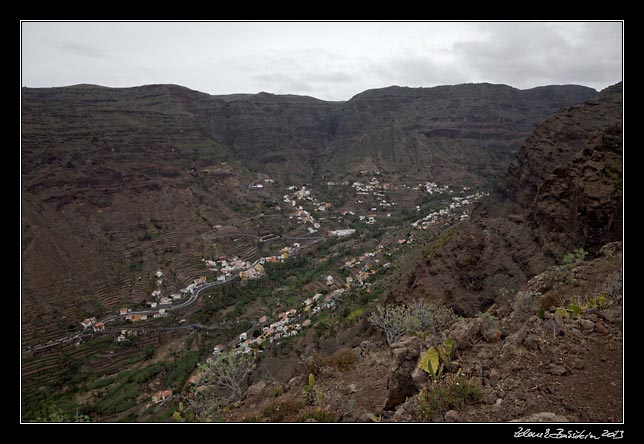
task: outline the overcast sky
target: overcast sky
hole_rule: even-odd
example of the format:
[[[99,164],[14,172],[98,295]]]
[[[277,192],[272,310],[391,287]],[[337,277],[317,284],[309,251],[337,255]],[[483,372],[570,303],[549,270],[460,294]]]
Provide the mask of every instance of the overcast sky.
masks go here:
[[[328,100],[346,100],[367,89],[396,85],[413,87],[476,82],[504,83],[521,89],[550,84],[580,84],[600,90],[622,79],[622,22],[565,23],[538,23],[354,22],[331,23],[273,22],[243,23],[217,22],[179,22],[169,23],[147,22],[22,22],[22,85],[30,87],[63,86],[84,83],[120,87],[159,83],[173,83],[212,94],[271,92],[278,94],[301,94]]]

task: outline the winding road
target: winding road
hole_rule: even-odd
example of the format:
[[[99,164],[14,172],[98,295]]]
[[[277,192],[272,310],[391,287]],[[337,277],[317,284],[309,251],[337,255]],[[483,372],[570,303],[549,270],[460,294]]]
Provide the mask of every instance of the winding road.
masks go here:
[[[188,299],[177,304],[172,305],[158,306],[154,309],[138,310],[131,311],[126,314],[114,314],[97,321],[106,324],[126,317],[130,315],[153,315],[158,313],[160,309],[164,308],[167,312],[185,309],[196,303],[202,292],[213,287],[226,284],[238,278],[238,275],[233,275],[222,281],[209,282],[196,287],[191,293]],[[93,330],[89,327],[57,339],[53,339],[46,343],[28,347],[27,351],[41,351],[75,341],[83,336],[91,335]],[[292,240],[309,240],[312,241],[293,250],[293,255],[298,254],[300,250],[311,246],[327,239],[324,237],[294,237],[278,236],[281,238]],[[186,324],[178,327],[147,327],[147,329],[185,329],[189,328],[208,329],[212,328],[198,324]],[[254,237],[259,239],[259,236],[249,233],[230,233],[232,234],[221,235],[216,237],[236,237],[247,236]],[[256,265],[257,261],[252,265]]]

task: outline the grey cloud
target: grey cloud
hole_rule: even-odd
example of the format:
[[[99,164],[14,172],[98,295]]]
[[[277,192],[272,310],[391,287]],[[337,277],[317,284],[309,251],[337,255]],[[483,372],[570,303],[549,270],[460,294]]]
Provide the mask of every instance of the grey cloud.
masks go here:
[[[280,93],[297,93],[314,91],[314,89],[310,84],[292,76],[277,72],[272,73],[265,73],[251,77],[256,81],[258,86],[263,89],[266,89]]]
[[[309,73],[304,76],[311,81],[315,82],[326,83],[346,83],[352,81],[352,77],[345,72],[336,71],[334,72],[313,72]]]
[[[368,71],[373,76],[384,86],[393,85],[401,85],[415,87],[464,82],[468,80],[457,67],[448,63],[440,63],[432,60],[430,56],[419,56],[416,55],[407,57],[393,58],[385,62],[371,61]]]
[[[558,83],[577,83],[601,89],[622,79],[621,23],[508,23],[460,23],[424,22],[420,23],[206,23],[202,24],[72,23],[28,23],[23,26],[23,78],[25,83],[36,86],[94,83],[114,86],[169,82],[216,94],[264,91],[296,94],[301,93],[328,100],[345,100],[365,90],[397,84],[412,87],[473,82],[504,83],[521,88]]]
[[[71,54],[76,55],[93,58],[103,58],[108,57],[106,53],[100,49],[88,45],[77,43],[66,42],[58,46],[59,49],[63,51]]]
[[[535,27],[530,24],[509,24],[497,27],[483,40],[458,42],[454,44],[454,53],[464,70],[481,80],[506,83],[519,87],[535,86],[536,84],[553,83],[554,78],[557,83],[579,83],[594,87],[618,81],[621,77],[621,52],[614,51],[621,36],[606,26],[597,27],[590,24],[581,25],[574,35],[566,35],[557,25]]]

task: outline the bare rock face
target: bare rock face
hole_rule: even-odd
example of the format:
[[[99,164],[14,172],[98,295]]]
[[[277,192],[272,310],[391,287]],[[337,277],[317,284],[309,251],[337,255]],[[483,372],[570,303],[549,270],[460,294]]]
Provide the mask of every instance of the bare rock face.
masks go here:
[[[420,355],[420,352],[423,345],[421,340],[417,337],[409,336],[405,336],[391,346],[392,363],[387,385],[388,391],[387,399],[385,403],[384,410],[393,410],[399,405],[405,402],[406,398],[414,395],[419,391],[412,377],[413,373]]]
[[[473,210],[469,221],[445,232],[427,246],[424,257],[413,274],[414,279],[401,290],[405,298],[417,297],[414,288],[432,288],[431,297],[451,307],[460,315],[471,317],[484,310],[497,300],[499,288],[515,289],[556,262],[566,253],[582,246],[592,256],[597,255],[604,244],[621,240],[622,234],[622,87],[620,83],[603,91],[597,100],[565,108],[543,121],[526,140],[504,178],[498,182],[492,195]],[[565,332],[557,325],[550,325],[557,336]]]
[[[357,170],[376,164],[381,171],[404,170],[410,174],[431,163],[433,175],[442,178],[473,178],[482,172],[501,175],[513,155],[511,146],[518,147],[524,137],[532,130],[531,126],[554,112],[565,103],[572,104],[593,98],[596,93],[584,87],[570,86],[550,87],[519,90],[504,85],[482,84],[460,85],[425,88],[390,87],[365,91],[355,96],[343,106],[334,130],[334,138],[329,144],[330,159],[328,165],[329,170],[353,168]],[[468,154],[468,163],[455,161],[449,153],[455,150]],[[352,150],[346,149],[351,144]]]

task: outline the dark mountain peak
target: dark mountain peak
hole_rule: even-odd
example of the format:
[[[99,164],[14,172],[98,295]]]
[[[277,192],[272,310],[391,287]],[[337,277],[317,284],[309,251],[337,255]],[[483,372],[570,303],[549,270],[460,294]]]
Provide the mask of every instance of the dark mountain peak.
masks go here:
[[[350,101],[367,99],[378,98],[401,96],[410,96],[417,95],[423,88],[402,87],[397,85],[393,85],[388,87],[369,89],[357,94],[350,99]]]
[[[605,100],[617,100],[621,101],[623,92],[623,82],[621,81],[604,89],[600,93],[600,99]]]
[[[84,83],[80,83],[82,84],[78,84],[67,86],[68,87],[63,87],[61,88],[80,89],[108,89],[111,87],[101,86],[103,85]]]
[[[454,85],[442,85],[431,87],[420,87],[414,88],[410,87],[392,86],[367,90],[354,96],[350,101],[356,101],[374,99],[396,98],[417,99],[431,98],[435,99],[454,98],[489,97],[506,98],[524,97],[542,99],[551,99],[569,101],[575,101],[579,98],[590,99],[596,95],[597,91],[588,87],[577,85],[555,85],[543,86],[522,90],[505,84],[483,83],[466,83]]]
[[[255,94],[249,93],[243,93],[220,95],[213,95],[214,98],[228,102],[248,102],[273,104],[280,103],[296,104],[303,103],[325,103],[327,102],[310,96],[286,94],[276,94],[263,91]],[[339,103],[337,102],[329,102],[332,103]]]
[[[521,148],[517,157],[510,165],[507,176],[497,184],[498,197],[508,199],[527,209],[533,205],[533,201],[544,179],[560,166],[569,162],[594,138],[596,134],[616,125],[621,125],[621,108],[622,104],[621,83],[604,89],[601,94],[590,98],[583,102],[565,108],[540,123]]]
[[[598,92],[594,89],[586,86],[573,84],[565,84],[561,85],[547,85],[530,88],[521,90],[525,92],[540,93],[547,92],[551,93],[555,92],[572,91],[580,91],[595,94]]]

